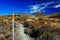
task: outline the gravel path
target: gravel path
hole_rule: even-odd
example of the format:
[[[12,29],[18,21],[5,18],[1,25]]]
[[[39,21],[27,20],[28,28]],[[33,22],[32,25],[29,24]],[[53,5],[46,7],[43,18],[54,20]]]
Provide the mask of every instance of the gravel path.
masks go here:
[[[20,24],[20,26],[18,28],[16,33],[15,34],[15,40],[30,40],[29,36],[24,33],[24,28],[22,24]]]

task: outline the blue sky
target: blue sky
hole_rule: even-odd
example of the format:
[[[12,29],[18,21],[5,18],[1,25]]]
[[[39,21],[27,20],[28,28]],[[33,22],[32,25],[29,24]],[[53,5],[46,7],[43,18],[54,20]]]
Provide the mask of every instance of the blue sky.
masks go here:
[[[29,13],[33,13],[37,11],[37,10],[41,10],[47,14],[50,14],[56,12],[60,12],[60,0],[0,0],[0,15],[8,15],[12,13],[13,12],[21,12],[25,13],[23,12]]]

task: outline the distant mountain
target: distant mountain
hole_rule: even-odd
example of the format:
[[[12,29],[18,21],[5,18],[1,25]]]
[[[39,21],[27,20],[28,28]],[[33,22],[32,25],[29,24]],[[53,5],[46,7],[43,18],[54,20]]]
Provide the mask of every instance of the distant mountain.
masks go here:
[[[15,12],[14,15],[15,16],[26,15],[26,16],[30,14],[26,13]],[[9,14],[11,15],[1,15],[4,16],[8,16],[8,17],[12,16],[13,13]]]
[[[56,12],[58,13],[54,13],[49,16],[49,18],[60,18],[60,12]]]
[[[37,11],[37,12],[31,14],[37,16],[42,16],[50,18],[60,18],[60,12],[56,12],[51,14],[45,14],[45,13],[41,11]]]
[[[46,14],[45,13],[41,11],[36,11],[38,12],[32,13],[32,15],[39,16],[45,16]]]
[[[18,15],[28,15],[28,13],[24,13],[16,12],[13,14]]]

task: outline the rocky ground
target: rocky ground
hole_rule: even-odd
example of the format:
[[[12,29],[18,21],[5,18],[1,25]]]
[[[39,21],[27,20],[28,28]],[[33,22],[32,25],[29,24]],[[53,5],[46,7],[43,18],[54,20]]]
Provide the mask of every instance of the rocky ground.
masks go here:
[[[24,33],[30,36],[30,40],[60,40],[60,19],[50,18],[42,18],[36,17],[32,18],[30,17],[16,16],[15,21],[15,26],[14,24],[15,30],[15,40],[20,40],[20,38],[18,34],[17,29],[18,29],[16,25],[19,25],[17,24],[20,23],[24,25],[25,29],[24,31],[26,31]],[[0,40],[12,40],[12,33],[11,35],[12,31],[12,26],[11,28],[12,22],[11,17],[7,18],[9,17],[3,18],[5,17],[1,18],[0,19]],[[17,20],[19,22],[16,24]]]

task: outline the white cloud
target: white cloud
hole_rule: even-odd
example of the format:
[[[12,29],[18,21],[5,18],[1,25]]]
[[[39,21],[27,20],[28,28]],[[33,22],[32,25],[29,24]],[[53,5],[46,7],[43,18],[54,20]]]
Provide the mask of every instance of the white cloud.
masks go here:
[[[39,5],[33,5],[30,9],[30,13],[33,13],[38,11],[39,7]]]
[[[60,2],[58,1],[54,1],[56,2],[51,2],[40,4],[40,6],[43,5],[45,5],[39,9],[43,9],[51,7],[51,6],[48,5]]]
[[[38,11],[36,10],[32,11],[30,11],[30,13],[34,13]]]
[[[49,3],[42,3],[42,4],[30,5],[29,7],[31,7],[31,10],[33,10],[33,9],[36,10],[36,9],[43,9],[46,8],[50,4],[54,3],[54,2],[49,2]],[[43,4],[44,6],[42,6]],[[42,6],[42,7],[41,6]]]
[[[60,4],[57,5],[53,7],[58,8],[60,7]]]
[[[34,7],[33,5],[31,9],[34,9],[35,10],[39,8],[39,6],[38,5],[34,5]]]
[[[39,4],[31,5],[27,6],[31,9],[29,9],[31,14],[32,13],[33,13],[39,10],[43,10],[43,9],[51,7],[51,6],[48,5],[55,3],[58,3],[58,1],[54,1],[56,2],[51,2]],[[60,7],[60,4],[55,6],[56,8],[59,7]]]
[[[34,12],[37,12],[39,10],[45,9],[48,5],[52,3],[44,3],[39,5],[40,4],[32,5],[30,9],[30,13],[34,13]],[[34,10],[32,11],[32,10]],[[43,6],[42,5],[43,5]],[[42,6],[42,7],[41,6]]]

